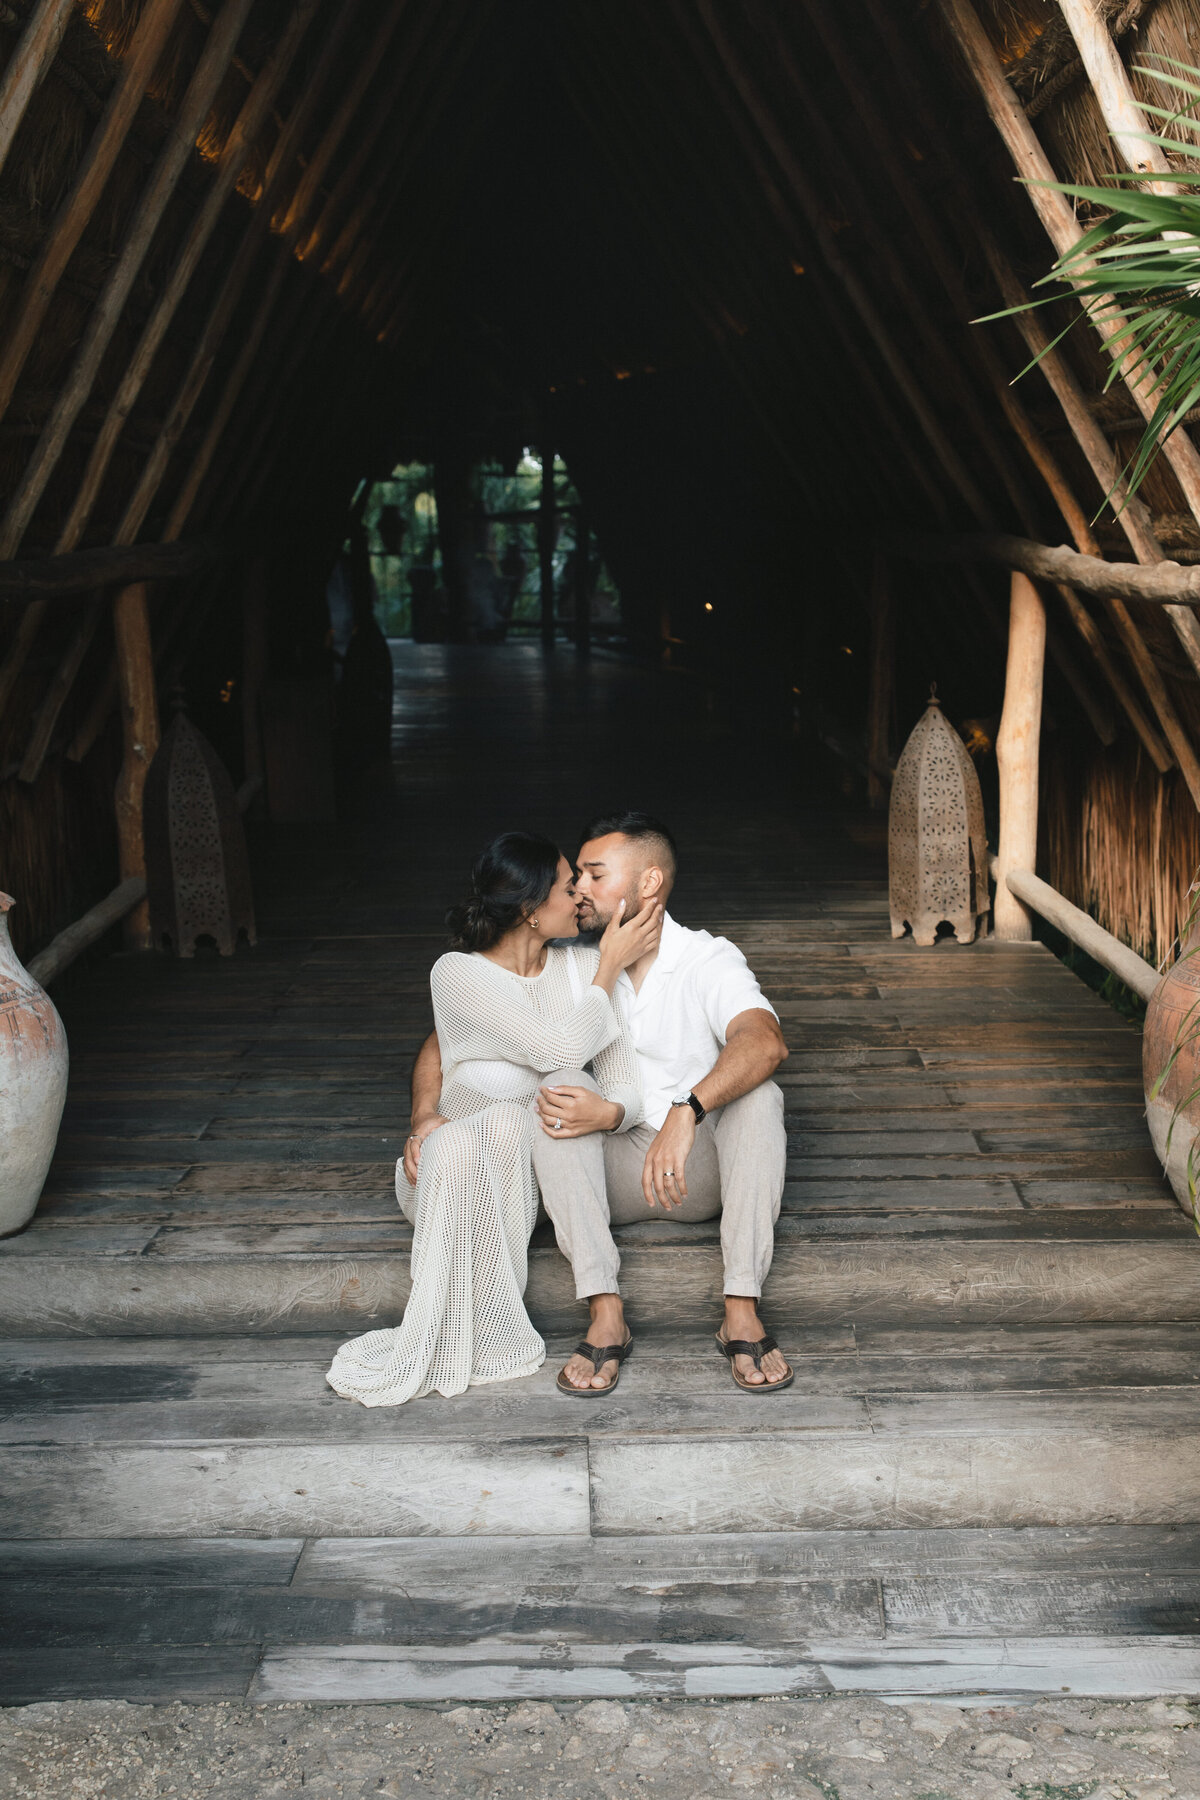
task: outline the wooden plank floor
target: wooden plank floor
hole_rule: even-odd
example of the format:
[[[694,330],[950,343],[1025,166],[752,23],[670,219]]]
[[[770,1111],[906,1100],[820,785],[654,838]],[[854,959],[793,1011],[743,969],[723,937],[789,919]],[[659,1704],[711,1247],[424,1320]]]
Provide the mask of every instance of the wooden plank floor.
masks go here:
[[[549,1693],[876,1691],[1200,1691],[1199,1247],[1163,1185],[1144,1129],[1138,1035],[1040,947],[891,942],[880,819],[819,802],[792,747],[760,738],[688,678],[530,650],[405,649],[397,655],[394,786],[365,784],[339,827],[256,832],[259,947],[230,960],[109,959],[74,978],[63,996],[74,1069],[59,1155],[33,1227],[0,1246],[5,1473],[0,1501],[1,1680],[6,1697],[464,1698]],[[623,1274],[639,1347],[612,1399],[574,1407],[553,1391],[553,1372],[580,1321],[564,1265],[543,1227],[531,1258],[530,1303],[551,1344],[548,1365],[531,1380],[380,1413],[337,1400],[322,1375],[341,1336],[397,1318],[407,1290],[407,1231],[391,1193],[412,1057],[428,1027],[427,971],[475,848],[497,829],[546,829],[570,850],[593,809],[641,804],[674,822],[684,855],[675,916],[737,938],[779,1010],[787,1033],[788,1181],[766,1308],[799,1373],[794,1389],[766,1403],[736,1396],[709,1339],[720,1299],[717,1229],[646,1221],[622,1231]]]

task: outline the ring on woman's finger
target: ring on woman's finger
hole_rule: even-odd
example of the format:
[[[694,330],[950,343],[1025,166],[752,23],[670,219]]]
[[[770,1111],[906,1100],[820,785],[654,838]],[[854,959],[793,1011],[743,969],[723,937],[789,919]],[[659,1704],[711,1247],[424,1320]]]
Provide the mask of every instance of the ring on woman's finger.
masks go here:
[[[664,1173],[664,1177],[670,1179],[674,1179],[675,1177],[674,1171],[670,1170],[666,1170]]]
[[[555,1119],[554,1128],[557,1131],[561,1131],[563,1127],[563,1122],[561,1118]]]

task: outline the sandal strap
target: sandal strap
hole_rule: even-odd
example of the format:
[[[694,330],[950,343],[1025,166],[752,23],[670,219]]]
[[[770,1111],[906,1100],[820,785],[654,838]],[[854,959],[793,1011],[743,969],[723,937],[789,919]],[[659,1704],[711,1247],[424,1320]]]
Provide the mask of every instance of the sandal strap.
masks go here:
[[[595,1373],[599,1372],[604,1363],[610,1360],[623,1361],[628,1345],[593,1346],[586,1341],[581,1341],[576,1347],[575,1354],[591,1360]]]
[[[756,1369],[761,1369],[762,1360],[769,1352],[778,1348],[776,1340],[768,1334],[756,1342],[745,1340],[721,1340],[728,1355],[746,1355],[751,1357]]]

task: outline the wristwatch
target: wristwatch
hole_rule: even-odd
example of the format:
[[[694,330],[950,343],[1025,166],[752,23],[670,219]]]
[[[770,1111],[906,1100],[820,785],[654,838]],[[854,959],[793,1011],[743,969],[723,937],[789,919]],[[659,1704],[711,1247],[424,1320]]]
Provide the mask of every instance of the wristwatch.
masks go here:
[[[705,1108],[693,1092],[689,1092],[672,1100],[671,1105],[675,1107],[689,1106],[694,1113],[697,1123],[701,1122],[707,1116]]]

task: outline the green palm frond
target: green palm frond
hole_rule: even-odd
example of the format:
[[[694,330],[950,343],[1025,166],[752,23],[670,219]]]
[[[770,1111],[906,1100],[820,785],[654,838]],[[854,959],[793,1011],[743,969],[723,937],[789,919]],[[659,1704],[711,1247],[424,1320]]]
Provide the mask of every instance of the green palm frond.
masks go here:
[[[1200,68],[1165,57],[1157,67],[1140,69],[1181,98],[1173,107],[1146,105],[1147,115],[1193,134],[1183,138],[1144,133],[1143,140],[1194,166],[1173,170],[1170,179],[1179,191],[1169,194],[1146,193],[1138,185],[1147,177],[1130,173],[1113,174],[1102,185],[1036,183],[1106,210],[1106,219],[1092,226],[1036,286],[1057,289],[1043,298],[988,316],[996,319],[1055,301],[1068,286],[1097,324],[1121,324],[1126,347],[1137,351],[1150,373],[1155,401],[1152,415],[1120,481],[1128,496],[1136,492],[1165,440],[1200,401]],[[1106,387],[1121,378],[1116,360],[1109,370]],[[1033,367],[1048,351],[1042,350],[1027,367]]]

